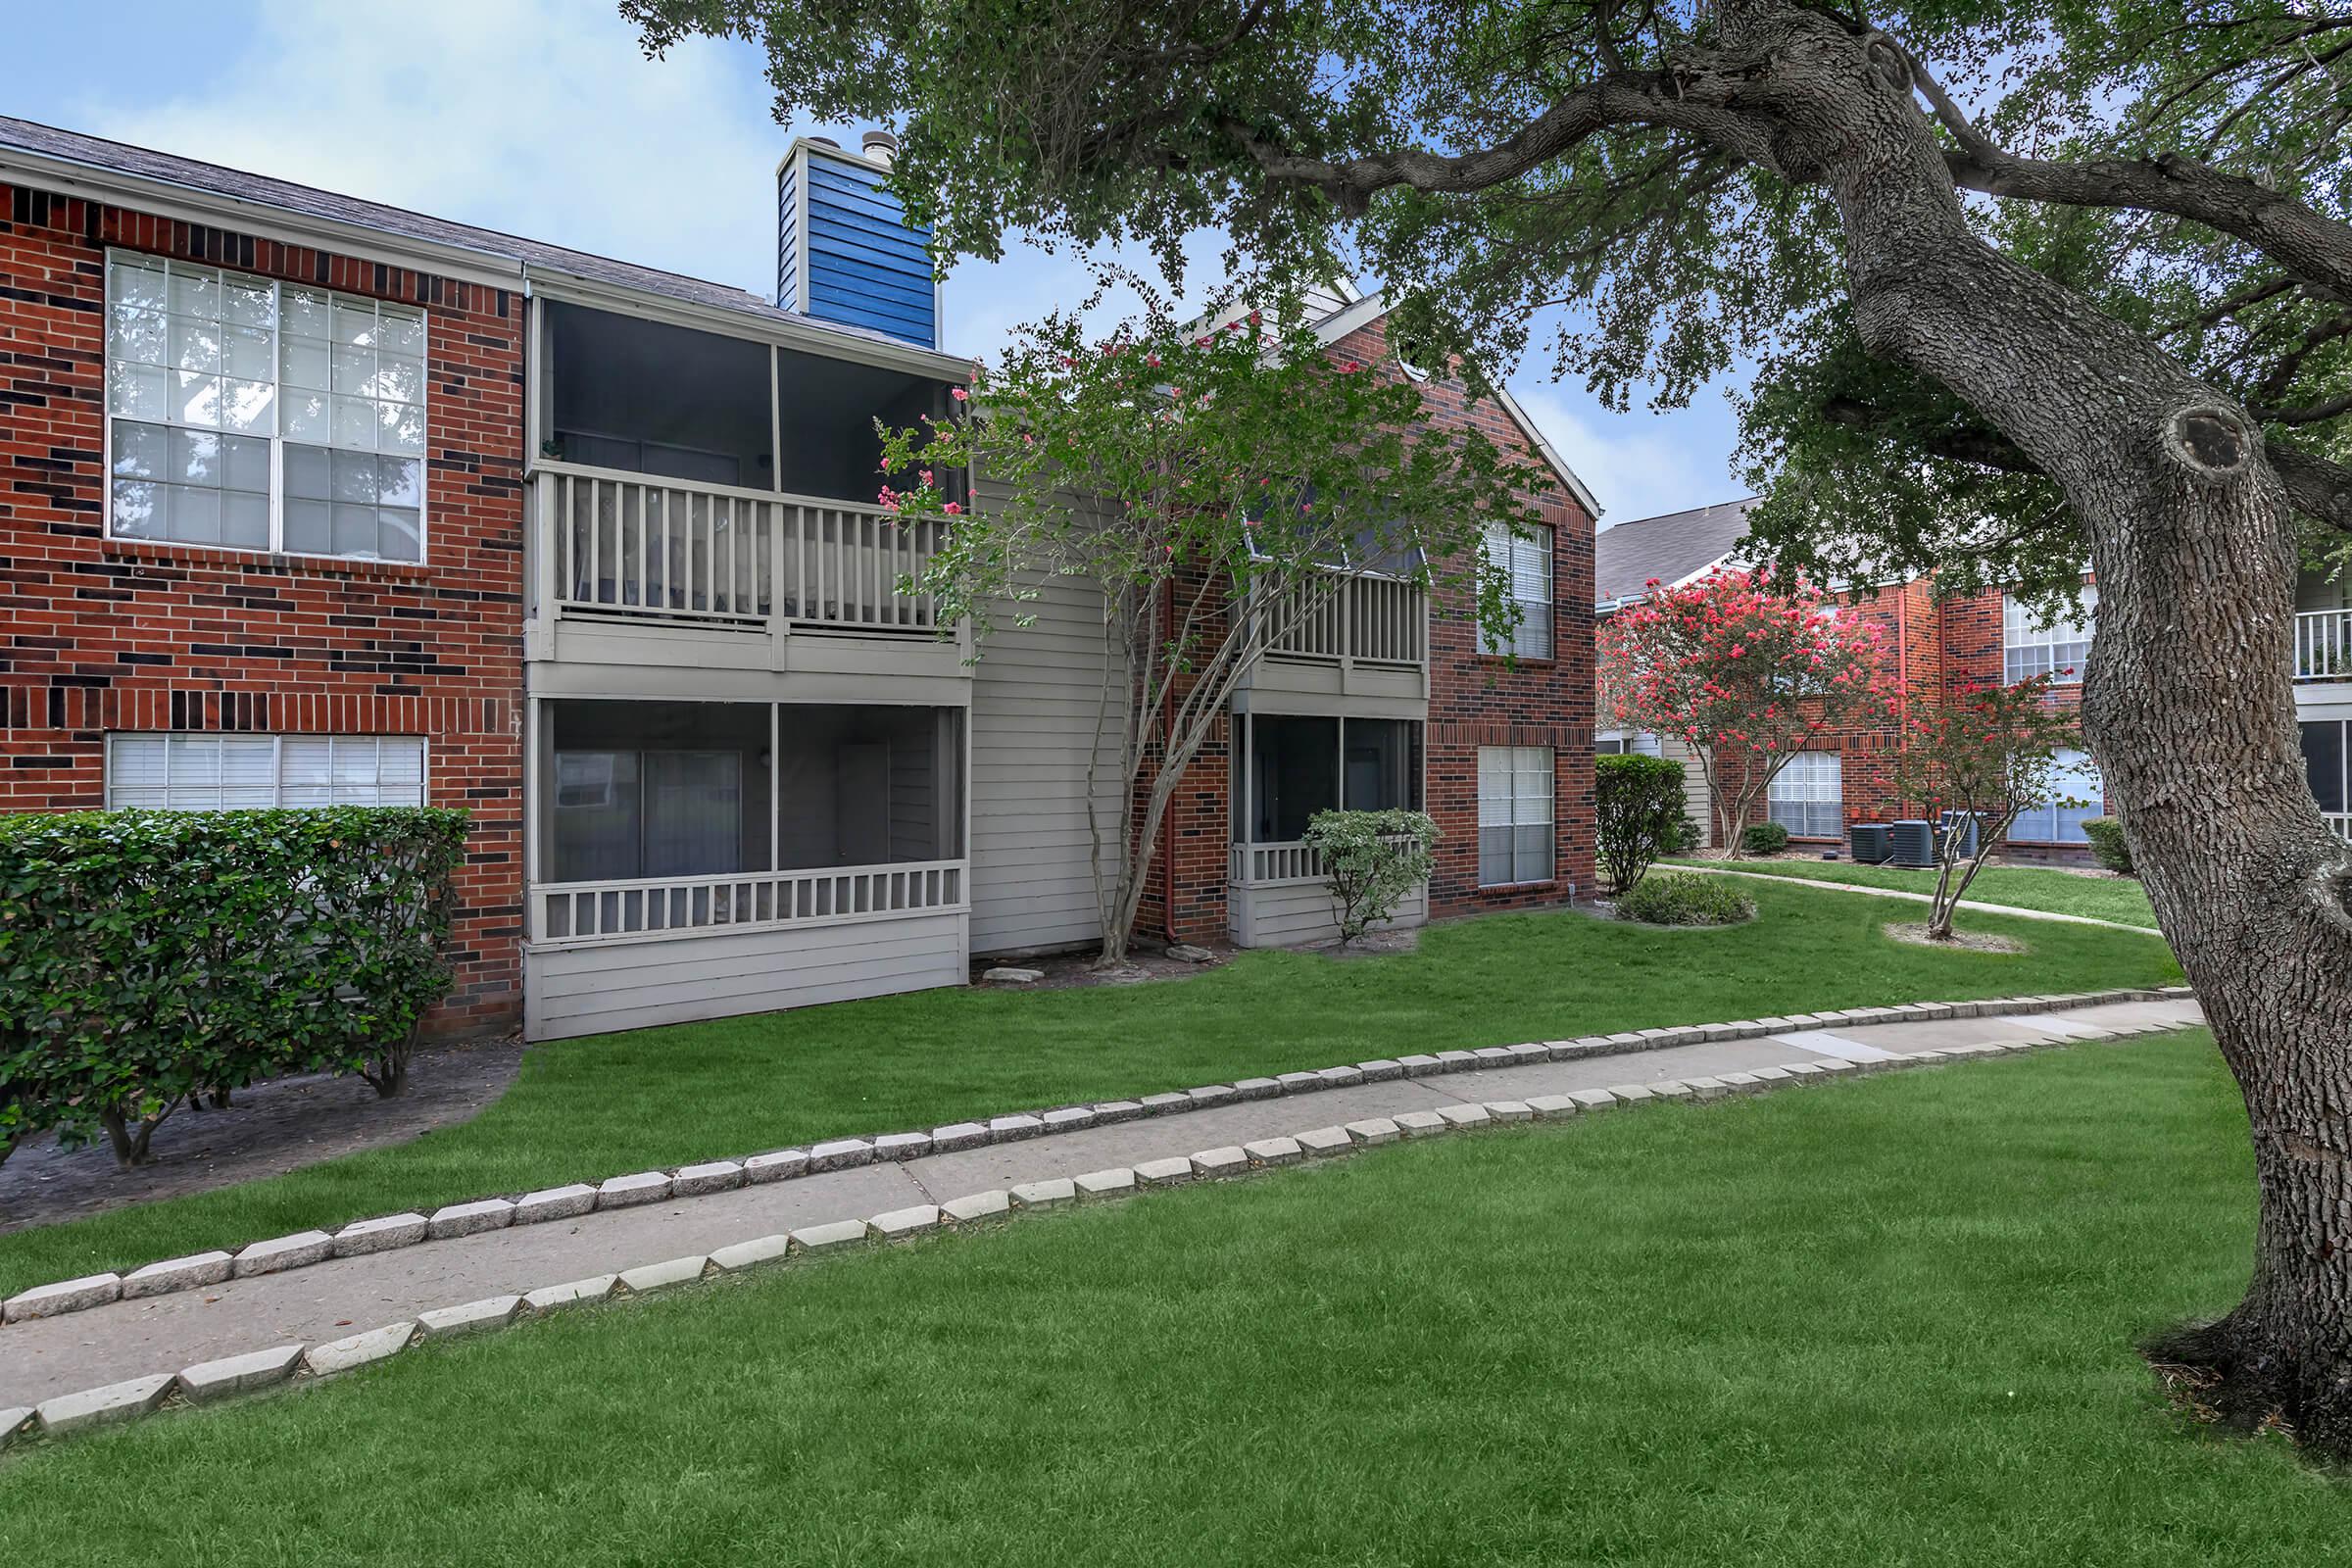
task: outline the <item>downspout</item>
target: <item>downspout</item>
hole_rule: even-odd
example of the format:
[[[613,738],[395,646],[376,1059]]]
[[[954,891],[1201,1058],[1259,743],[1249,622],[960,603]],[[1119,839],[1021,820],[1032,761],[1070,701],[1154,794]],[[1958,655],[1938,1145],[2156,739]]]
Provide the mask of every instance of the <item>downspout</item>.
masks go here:
[[[1170,946],[1177,944],[1176,919],[1176,869],[1174,860],[1176,797],[1172,794],[1163,818],[1161,856],[1163,870],[1163,939]],[[1171,689],[1163,705],[1163,726],[1162,768],[1169,764],[1174,731],[1173,663],[1170,672]],[[1163,602],[1163,647],[1168,646],[1176,629],[1173,590]]]

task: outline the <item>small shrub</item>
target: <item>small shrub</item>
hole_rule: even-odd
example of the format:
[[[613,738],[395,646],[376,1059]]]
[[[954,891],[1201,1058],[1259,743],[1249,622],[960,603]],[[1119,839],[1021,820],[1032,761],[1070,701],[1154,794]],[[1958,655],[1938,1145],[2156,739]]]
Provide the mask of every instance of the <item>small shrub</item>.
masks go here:
[[[1685,806],[1684,771],[1681,763],[1644,755],[1610,755],[1596,758],[1594,791],[1597,851],[1614,888],[1622,892],[1638,884],[1658,856],[1671,851],[1683,826],[1681,815]]]
[[[263,1077],[317,1070],[360,1070],[383,1095],[400,1092],[417,1021],[447,987],[446,940],[467,827],[463,811],[344,808],[318,810],[50,813],[0,817],[0,1143],[51,1126],[75,1143],[103,1128],[122,1165],[144,1163],[154,1129],[191,1094],[221,1094]]]
[[[2085,819],[2082,823],[2094,859],[2107,870],[2127,875],[2134,874],[2129,847],[2119,820],[2103,816]]]
[[[1433,819],[1421,811],[1389,809],[1373,811],[1326,810],[1310,816],[1302,841],[1320,854],[1335,904],[1343,945],[1359,940],[1371,926],[1391,917],[1411,890],[1428,880],[1440,832]]]
[[[1618,917],[1657,925],[1680,926],[1722,926],[1741,923],[1755,916],[1754,902],[1728,879],[1704,875],[1661,871],[1647,877],[1615,901]]]
[[[1757,856],[1775,855],[1787,849],[1790,836],[1785,825],[1775,821],[1765,821],[1748,825],[1741,833],[1741,848],[1745,854]]]

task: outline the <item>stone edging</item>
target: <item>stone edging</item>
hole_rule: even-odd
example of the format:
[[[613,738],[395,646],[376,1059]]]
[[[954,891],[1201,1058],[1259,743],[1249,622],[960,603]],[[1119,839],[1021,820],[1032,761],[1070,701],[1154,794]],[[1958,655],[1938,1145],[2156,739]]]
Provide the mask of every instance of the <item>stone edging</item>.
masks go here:
[[[949,1124],[926,1133],[901,1132],[832,1140],[798,1148],[562,1185],[513,1197],[493,1196],[444,1205],[430,1214],[408,1212],[358,1220],[331,1233],[318,1229],[158,1261],[123,1273],[111,1272],[30,1287],[0,1303],[0,1322],[12,1324],[174,1292],[442,1239],[728,1190],[881,1161],[898,1161],[1192,1109],[1226,1102],[1267,1099],[1402,1077],[1413,1078],[1761,1037],[1792,1031],[2036,1011],[2190,996],[2185,986],[1848,1009],[1400,1056],[1153,1095]]]
[[[1709,1101],[1904,1067],[1934,1065],[1971,1057],[2018,1054],[2081,1044],[2084,1038],[1983,1044],[1889,1056],[1874,1062],[1809,1061],[1663,1082],[1406,1111],[1065,1178],[1038,1181],[850,1220],[808,1226],[694,1255],[442,1308],[325,1344],[291,1344],[52,1397],[33,1406],[0,1410],[0,1450],[22,1437],[61,1438],[169,1409],[211,1403],[242,1394],[298,1387],[393,1357],[413,1346],[502,1328],[584,1304],[636,1297],[873,1243],[905,1241],[944,1229],[970,1230],[1020,1216],[1200,1181],[1250,1175],[1397,1142],[1530,1120],[1555,1121],[1626,1106],[1672,1101]],[[2108,1030],[2108,1038],[2168,1031],[2171,1026],[2151,1025]]]

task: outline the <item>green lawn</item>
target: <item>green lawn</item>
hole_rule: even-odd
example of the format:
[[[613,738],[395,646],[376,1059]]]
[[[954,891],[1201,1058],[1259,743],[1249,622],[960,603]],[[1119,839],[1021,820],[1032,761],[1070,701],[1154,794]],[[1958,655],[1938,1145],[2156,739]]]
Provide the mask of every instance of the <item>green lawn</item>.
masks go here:
[[[2215,1438],[2169,1411],[2131,1345],[2149,1330],[2230,1305],[2244,1283],[2254,1221],[2246,1119],[2205,1035],[2192,1034],[1404,1146],[1236,1186],[1191,1189],[593,1310],[474,1343],[422,1348],[338,1385],[99,1434],[0,1461],[0,1539],[12,1560],[450,1563],[1230,1564],[2103,1565],[2307,1564],[2341,1560],[2352,1499],[2277,1442]]]
[[[2119,876],[2083,876],[2061,870],[1990,866],[1970,885],[1966,896],[1970,901],[2110,920],[2154,930],[2157,924],[2144,890],[2137,880]],[[1839,861],[1767,859],[1732,863],[1733,869],[1810,880],[1823,880],[1933,893],[1936,883],[1936,871]],[[1670,864],[1715,865],[1716,861],[1666,861]]]
[[[237,1187],[0,1237],[0,1296],[39,1283],[371,1215],[841,1136],[937,1125],[968,1116],[1140,1094],[1385,1055],[1860,1004],[2177,982],[2180,972],[2162,942],[2133,934],[1972,915],[1967,925],[2007,932],[2031,946],[2023,956],[1933,952],[1884,939],[1890,905],[1861,896],[1753,884],[1764,918],[1743,928],[1702,932],[1643,930],[1568,912],[1484,918],[1427,930],[1419,953],[1338,961],[1316,955],[1261,951],[1183,982],[1031,994],[942,992],[575,1041],[533,1049],[513,1091],[475,1120],[415,1141]]]

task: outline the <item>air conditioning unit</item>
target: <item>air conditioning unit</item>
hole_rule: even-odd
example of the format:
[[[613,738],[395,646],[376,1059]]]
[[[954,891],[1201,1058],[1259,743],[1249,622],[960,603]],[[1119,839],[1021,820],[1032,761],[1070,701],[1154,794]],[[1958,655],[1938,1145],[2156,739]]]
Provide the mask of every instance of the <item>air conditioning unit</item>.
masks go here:
[[[1852,858],[1857,863],[1872,864],[1885,863],[1893,854],[1889,828],[1885,824],[1856,823],[1849,828],[1849,839]]]
[[[1936,825],[1923,819],[1897,820],[1889,826],[1892,862],[1901,866],[1925,868],[1936,864]]]

